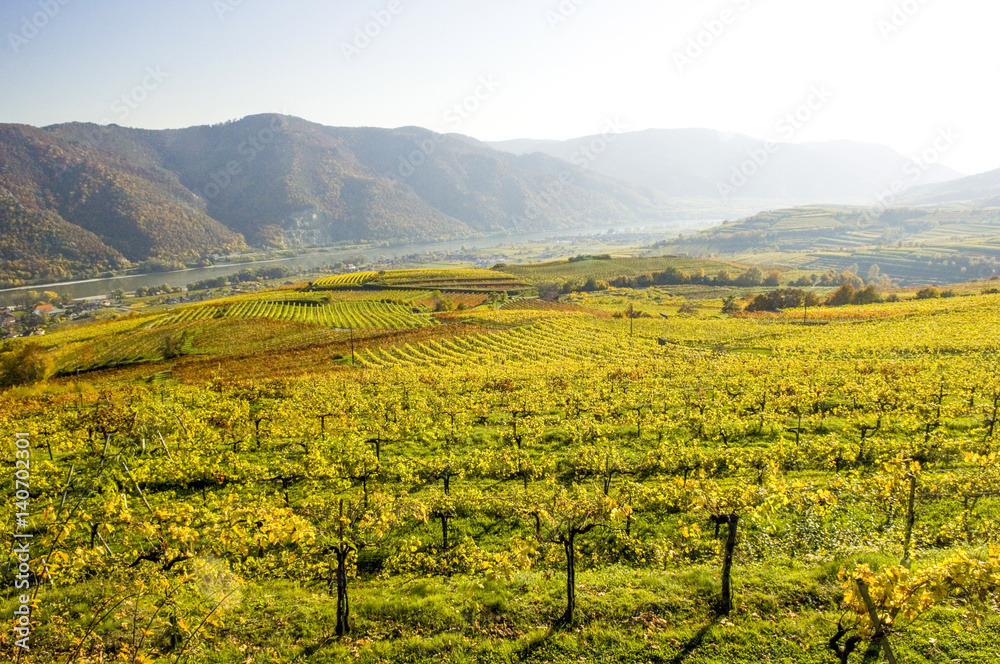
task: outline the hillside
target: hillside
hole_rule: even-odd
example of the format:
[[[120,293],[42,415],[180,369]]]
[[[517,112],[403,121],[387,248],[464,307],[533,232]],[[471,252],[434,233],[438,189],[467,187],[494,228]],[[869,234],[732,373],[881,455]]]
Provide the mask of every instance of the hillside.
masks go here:
[[[717,256],[737,260],[785,266],[807,271],[842,270],[854,265],[863,273],[877,264],[882,273],[907,283],[947,283],[991,276],[1000,273],[1000,209],[966,210],[891,208],[882,212],[868,208],[813,206],[770,211],[656,245],[657,252],[695,256]]]
[[[25,267],[34,264],[60,265],[72,271],[80,259],[65,247],[72,237],[85,237],[86,264],[105,269],[151,259],[193,259],[215,252],[239,251],[247,246],[281,248],[349,242],[427,241],[503,233],[664,221],[689,216],[659,192],[592,173],[584,173],[560,160],[540,155],[515,156],[473,142],[420,129],[333,128],[274,114],[253,116],[219,125],[157,131],[74,123],[41,128],[0,124],[0,187],[28,213],[47,215],[48,223],[22,216],[18,256],[3,254],[3,273],[37,276],[53,272]],[[62,244],[41,239],[54,232],[67,240]]]
[[[155,258],[194,258],[210,250],[234,250],[246,247],[242,237],[207,215],[197,197],[180,185],[175,175],[158,167],[135,150],[112,154],[63,140],[53,132],[19,125],[0,125],[0,193],[8,201],[4,224],[17,224],[17,251],[0,253],[0,271],[5,275],[26,272],[34,279],[82,264],[98,270]]]
[[[947,182],[915,188],[901,199],[907,204],[918,206],[941,206],[966,208],[973,207],[1000,207],[1000,169]]]
[[[720,199],[720,183],[733,188],[727,198],[766,200],[783,206],[815,203],[871,204],[876,194],[902,175],[909,159],[885,146],[844,141],[798,144],[781,142],[771,155],[763,151],[766,141],[739,134],[703,129],[650,130],[618,134],[606,143],[606,150],[590,162],[593,171],[648,187],[677,198]],[[593,136],[560,141],[523,139],[489,143],[494,147],[517,154],[538,152],[573,162],[582,158],[589,146],[601,138]],[[733,172],[754,155],[764,155],[767,161],[741,186],[733,185]],[[939,165],[934,165],[923,174],[921,185],[957,179],[961,174]]]

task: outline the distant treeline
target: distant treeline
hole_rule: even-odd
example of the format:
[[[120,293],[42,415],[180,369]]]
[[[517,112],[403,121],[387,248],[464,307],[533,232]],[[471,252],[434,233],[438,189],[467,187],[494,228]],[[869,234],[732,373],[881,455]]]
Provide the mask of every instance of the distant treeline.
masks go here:
[[[583,255],[578,255],[569,259],[568,262],[572,263],[579,262],[594,260],[611,260],[612,256],[609,254],[601,254],[597,255],[581,254]]]
[[[781,273],[775,270],[766,275],[758,268],[754,267],[736,275],[731,274],[728,270],[721,270],[714,275],[707,275],[703,268],[691,274],[674,267],[670,267],[662,271],[642,273],[634,276],[622,275],[607,281],[591,278],[581,285],[570,283],[563,284],[562,290],[567,293],[576,291],[591,292],[606,290],[610,287],[639,289],[663,285],[673,285],[694,284],[714,286],[734,286],[745,287],[776,286],[780,285]]]
[[[255,281],[259,279],[278,279],[290,276],[292,272],[284,266],[267,266],[269,267],[246,268],[236,273],[193,282],[187,285],[187,291],[193,291],[220,288],[227,285]]]
[[[636,275],[622,275],[605,281],[592,277],[582,284],[578,282],[567,282],[561,286],[561,293],[582,292],[592,292],[606,290],[610,287],[639,289],[657,286],[671,286],[692,284],[708,286],[752,288],[762,287],[777,287],[782,283],[783,273],[775,269],[766,274],[756,266],[735,274],[725,269],[713,274],[707,274],[703,268],[690,273],[671,266],[662,271],[647,272]],[[834,287],[848,283],[860,289],[867,283],[885,283],[887,278],[880,274],[877,266],[873,266],[867,280],[855,274],[856,266],[839,273],[832,270],[822,274],[814,274],[804,276],[790,284],[791,286],[808,287]]]
[[[844,283],[837,291],[829,296],[826,300],[822,301],[812,292],[794,288],[787,288],[779,289],[766,293],[756,295],[751,302],[747,305],[745,310],[749,312],[777,312],[785,309],[819,305],[832,306],[858,305],[871,304],[883,302],[883,298],[874,285],[870,285],[862,289],[856,289],[851,283]],[[734,298],[727,302],[729,312],[738,311],[738,307],[734,307]],[[896,301],[899,297],[892,295],[889,300]]]

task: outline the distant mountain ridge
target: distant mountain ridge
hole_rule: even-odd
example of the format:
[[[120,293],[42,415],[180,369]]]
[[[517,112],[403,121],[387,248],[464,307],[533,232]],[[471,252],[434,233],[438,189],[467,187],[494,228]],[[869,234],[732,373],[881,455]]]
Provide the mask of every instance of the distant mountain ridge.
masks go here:
[[[874,204],[878,195],[895,181],[904,178],[910,159],[885,146],[845,141],[818,143],[770,143],[744,135],[704,129],[651,129],[612,136],[600,155],[590,161],[592,171],[651,188],[676,198],[700,198],[765,199],[791,205],[820,202],[859,205]],[[560,141],[521,139],[488,143],[493,147],[516,154],[542,153],[572,162],[587,151],[589,145],[601,137],[591,136]],[[931,165],[914,184],[932,184],[958,178],[962,175],[941,165]]]
[[[660,192],[575,168],[545,155],[515,156],[458,136],[437,134],[420,128],[389,129],[328,127],[289,116],[265,114],[217,125],[171,130],[148,130],[74,123],[38,128],[21,125],[0,125],[0,232],[8,239],[0,256],[0,279],[12,283],[29,278],[55,278],[153,260],[191,260],[215,252],[238,251],[248,246],[280,248],[341,242],[425,241],[603,225],[613,226],[684,218],[682,209]]]
[[[969,208],[987,208],[1000,207],[1000,169],[995,170],[942,183],[917,187],[905,192],[900,201],[906,205]]]
[[[499,234],[741,216],[801,202],[869,203],[904,171],[908,160],[886,147],[845,142],[774,146],[746,136],[703,130],[654,130],[557,141],[517,141],[489,144],[458,134],[439,134],[415,126],[395,129],[328,127],[290,116],[263,114],[215,125],[166,130],[149,130],[71,122],[43,128],[0,123],[0,284],[85,276],[145,263],[151,268],[203,261],[210,255],[258,248],[289,248],[345,242],[375,243],[445,240]],[[754,159],[761,161],[754,174],[724,197],[719,187]],[[940,183],[958,174],[936,165],[925,172],[923,182]]]

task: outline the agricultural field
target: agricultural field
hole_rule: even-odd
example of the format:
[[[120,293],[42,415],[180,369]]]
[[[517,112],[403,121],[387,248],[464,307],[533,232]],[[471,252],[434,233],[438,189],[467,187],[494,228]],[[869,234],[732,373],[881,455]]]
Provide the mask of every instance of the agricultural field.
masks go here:
[[[1000,296],[970,286],[955,297],[839,307],[776,314],[722,313],[722,299],[734,290],[703,285],[572,293],[552,302],[534,297],[533,285],[667,269],[712,270],[710,262],[663,258],[592,260],[485,271],[411,271],[326,280],[67,329],[3,351],[5,372],[33,368],[34,378],[0,392],[6,467],[28,487],[14,496],[23,515],[0,522],[3,538],[31,534],[26,589],[0,596],[8,617],[29,594],[33,647],[20,662],[655,662],[711,664],[884,661],[889,650],[899,662],[997,662],[1000,651]],[[13,624],[0,635],[0,650],[12,652]],[[4,566],[4,586],[13,589],[19,568]]]
[[[383,272],[361,272],[322,278],[314,282],[311,287],[321,290],[359,287],[381,289],[442,290],[485,292],[502,291],[514,292],[531,289],[529,284],[512,274],[496,270],[476,269],[469,268],[448,270],[427,269],[398,270]]]

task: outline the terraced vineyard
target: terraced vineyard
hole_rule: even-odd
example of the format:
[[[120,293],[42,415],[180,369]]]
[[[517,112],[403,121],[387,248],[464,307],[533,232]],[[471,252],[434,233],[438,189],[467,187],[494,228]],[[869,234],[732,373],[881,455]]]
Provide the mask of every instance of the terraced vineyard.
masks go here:
[[[470,362],[475,363],[502,364],[506,362],[573,361],[603,357],[622,348],[618,346],[609,349],[607,330],[585,322],[561,317],[557,319],[539,321],[517,327],[480,334],[364,351],[360,358],[361,363],[368,367],[446,365]]]
[[[344,274],[324,277],[313,282],[313,288],[322,290],[346,288],[355,288],[363,285],[373,280],[378,276],[378,272],[356,272]]]
[[[319,290],[331,290],[362,287],[371,288],[485,292],[506,291],[518,291],[530,289],[530,285],[518,277],[504,272],[484,269],[457,269],[453,270],[415,269],[383,272],[365,272],[331,276],[313,282],[312,287]]]
[[[342,329],[387,328],[415,328],[434,324],[433,319],[413,313],[411,308],[402,305],[366,300],[354,300],[322,304],[318,302],[296,300],[288,301],[250,300],[226,305],[209,305],[189,307],[160,320],[157,325],[162,326],[219,318],[234,318],[251,319],[255,318],[274,319],[316,324],[326,327]]]

